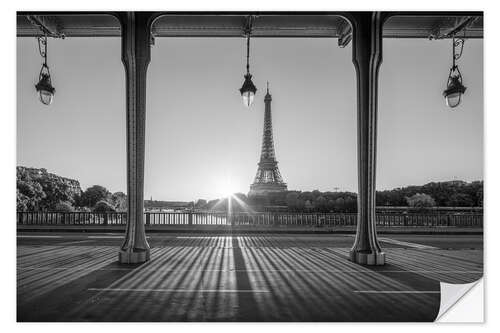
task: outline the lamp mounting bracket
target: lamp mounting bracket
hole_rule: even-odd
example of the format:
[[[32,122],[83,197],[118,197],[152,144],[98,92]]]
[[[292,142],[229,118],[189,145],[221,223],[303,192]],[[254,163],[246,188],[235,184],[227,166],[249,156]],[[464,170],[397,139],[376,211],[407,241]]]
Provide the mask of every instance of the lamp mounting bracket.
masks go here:
[[[429,36],[429,40],[437,40],[447,38],[452,38],[458,34],[463,33],[465,39],[465,30],[475,22],[479,18],[475,16],[466,16],[464,17],[456,18],[454,23],[452,27],[446,31],[442,32],[442,26],[439,24],[432,30]]]
[[[26,15],[26,17],[31,24],[36,27],[40,30],[42,35],[49,37],[55,38],[59,38],[64,39],[65,35],[62,33],[58,32],[58,30],[56,26],[56,24],[52,24],[46,19],[40,16],[36,15]]]
[[[249,37],[251,35],[253,27],[254,22],[257,16],[255,15],[249,15],[246,17],[245,24],[243,31],[245,37]]]

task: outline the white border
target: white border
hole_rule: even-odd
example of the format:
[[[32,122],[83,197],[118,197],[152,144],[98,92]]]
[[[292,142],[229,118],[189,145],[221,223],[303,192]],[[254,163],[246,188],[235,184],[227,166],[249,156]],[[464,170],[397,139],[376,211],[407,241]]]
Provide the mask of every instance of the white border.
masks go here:
[[[473,323],[482,323],[484,320],[484,284],[482,278],[480,280],[472,283],[457,285],[441,283],[441,301],[440,312],[437,317],[436,321],[442,323],[462,323],[466,322]],[[448,299],[442,295],[446,295],[446,289],[448,289]]]
[[[252,332],[256,330],[275,330],[279,327],[274,324],[130,324],[15,324],[15,214],[15,157],[16,67],[15,10],[214,10],[393,10],[485,10],[485,132],[487,136],[485,141],[486,161],[485,180],[486,226],[485,251],[487,259],[492,258],[491,262],[486,261],[486,271],[487,281],[500,281],[498,274],[498,260],[494,260],[498,253],[499,242],[494,240],[494,235],[500,235],[500,217],[498,212],[500,159],[498,151],[498,146],[500,142],[498,94],[498,81],[500,77],[498,61],[500,51],[498,47],[498,37],[500,20],[498,9],[494,1],[435,0],[403,1],[392,0],[362,1],[323,1],[315,0],[299,1],[257,0],[241,2],[227,0],[193,1],[139,1],[123,0],[114,4],[100,0],[87,0],[83,2],[57,1],[47,0],[41,1],[28,0],[24,1],[3,1],[2,6],[2,35],[3,39],[1,57],[2,70],[1,91],[3,95],[0,126],[1,143],[2,143],[0,170],[1,180],[0,200],[3,226],[2,245],[2,296],[0,312],[3,331],[67,332],[69,328],[73,333],[106,330],[135,331],[139,330],[160,331],[179,329],[206,333],[226,331]],[[330,332],[334,329],[351,330],[355,329],[386,332],[393,330],[400,333],[403,328],[407,332],[426,330],[449,330],[454,333],[471,331],[498,326],[498,316],[494,314],[498,310],[497,297],[489,296],[487,300],[486,311],[486,325],[426,324],[372,324],[280,324],[289,332],[302,332],[308,329],[319,331]],[[486,286],[489,295],[500,295],[497,283],[491,283]],[[495,309],[491,313],[488,309]]]

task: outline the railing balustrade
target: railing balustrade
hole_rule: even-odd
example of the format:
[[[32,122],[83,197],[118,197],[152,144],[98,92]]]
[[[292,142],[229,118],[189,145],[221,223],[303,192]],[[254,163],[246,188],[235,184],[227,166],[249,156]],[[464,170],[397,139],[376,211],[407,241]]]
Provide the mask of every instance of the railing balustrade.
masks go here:
[[[292,227],[297,226],[322,227],[355,226],[357,222],[357,213],[285,213],[279,212],[245,213],[236,212],[231,214],[216,212],[144,212],[144,221],[147,226],[173,226],[177,225],[202,226],[226,226],[230,225],[253,226],[273,226]],[[127,220],[127,213],[120,212],[97,213],[93,212],[17,212],[17,225],[52,225],[56,226],[75,225],[93,226],[114,225],[125,225]],[[414,214],[376,213],[377,226],[397,227],[483,227],[483,215],[476,213]]]

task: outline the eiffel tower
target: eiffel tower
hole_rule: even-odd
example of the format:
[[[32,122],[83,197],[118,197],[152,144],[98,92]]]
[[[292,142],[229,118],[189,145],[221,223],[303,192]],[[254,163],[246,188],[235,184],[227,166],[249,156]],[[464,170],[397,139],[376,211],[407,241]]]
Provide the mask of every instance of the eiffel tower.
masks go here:
[[[267,92],[264,99],[265,105],[264,126],[260,161],[258,164],[258,169],[253,184],[250,185],[250,189],[249,196],[262,194],[266,192],[279,192],[287,190],[287,186],[284,182],[280,173],[275,156],[272,126],[271,109],[271,104],[272,98],[269,92],[269,83],[267,83]]]

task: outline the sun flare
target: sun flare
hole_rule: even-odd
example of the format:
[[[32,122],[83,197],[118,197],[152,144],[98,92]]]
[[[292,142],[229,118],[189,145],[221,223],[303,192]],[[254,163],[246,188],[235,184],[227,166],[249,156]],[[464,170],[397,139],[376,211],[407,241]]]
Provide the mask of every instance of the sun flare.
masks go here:
[[[216,191],[217,196],[220,197],[227,197],[231,196],[238,191],[234,183],[229,179],[224,179],[217,182]]]

